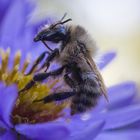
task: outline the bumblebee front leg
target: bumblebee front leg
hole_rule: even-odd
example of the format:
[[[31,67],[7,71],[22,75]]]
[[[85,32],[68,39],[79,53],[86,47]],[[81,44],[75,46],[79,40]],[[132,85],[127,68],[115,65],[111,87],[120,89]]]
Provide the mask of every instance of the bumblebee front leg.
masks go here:
[[[50,62],[54,60],[55,57],[59,55],[59,48],[58,50],[57,48],[53,50],[51,54],[47,57],[44,64],[40,67],[38,71],[44,68],[45,66],[46,68],[45,72],[46,72],[50,65]]]
[[[51,53],[47,51],[44,52],[39,56],[30,70],[26,75],[28,75],[32,73],[36,67],[44,58],[47,52],[48,56],[45,61],[45,62],[36,72],[44,68],[45,66],[48,70],[51,60],[52,62],[54,58],[58,55],[59,55],[59,50],[58,49],[54,49]]]
[[[29,71],[26,75],[30,75],[41,61],[43,60],[46,54],[51,54],[47,51],[44,52],[38,57]]]
[[[48,73],[44,73],[46,72],[42,73],[36,74],[30,82],[28,83],[27,84],[24,88],[19,91],[18,93],[24,92],[24,91],[28,90],[36,84],[36,82],[40,82],[46,79],[51,76],[56,76],[61,74],[65,68],[67,66],[63,66],[61,67],[56,70],[52,71]]]

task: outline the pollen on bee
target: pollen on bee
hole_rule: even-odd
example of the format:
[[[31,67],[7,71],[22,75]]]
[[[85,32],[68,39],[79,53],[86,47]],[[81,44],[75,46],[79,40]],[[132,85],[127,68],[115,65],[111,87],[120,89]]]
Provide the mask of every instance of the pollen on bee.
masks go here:
[[[41,102],[34,103],[34,100],[37,100],[49,95],[53,88],[59,81],[57,78],[56,80],[52,81],[52,80],[48,83],[38,83],[29,90],[19,95],[16,102],[15,101],[15,106],[13,110],[12,116],[12,120],[14,124],[27,123],[31,123],[46,122],[54,120],[58,118],[63,115],[62,110],[66,107],[66,103],[60,103],[59,105],[55,102],[45,104]],[[21,60],[22,54],[20,50],[16,52],[12,62],[13,62],[12,68],[10,67],[9,69],[9,65],[11,61],[9,61],[10,55],[10,47],[6,50],[0,48],[0,56],[1,60],[0,67],[0,81],[4,82],[7,86],[12,84],[16,84],[17,85],[17,89],[19,90],[25,86],[32,78],[34,74],[34,72],[33,71],[30,75],[26,76],[25,73],[28,67],[31,63],[29,54],[26,58],[21,66]]]

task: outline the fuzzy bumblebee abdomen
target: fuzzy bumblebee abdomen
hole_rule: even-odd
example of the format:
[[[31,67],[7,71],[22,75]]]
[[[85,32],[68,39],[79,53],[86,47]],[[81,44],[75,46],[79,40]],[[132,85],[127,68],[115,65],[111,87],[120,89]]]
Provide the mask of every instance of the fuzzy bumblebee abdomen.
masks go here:
[[[92,76],[88,74],[82,76],[83,81],[81,81],[80,85],[77,87],[75,91],[76,91],[76,95],[72,98],[71,107],[71,113],[72,115],[77,113],[81,113],[86,111],[90,109],[96,105],[99,97],[100,97],[101,93],[101,91],[97,81],[96,80],[95,76],[92,75]]]

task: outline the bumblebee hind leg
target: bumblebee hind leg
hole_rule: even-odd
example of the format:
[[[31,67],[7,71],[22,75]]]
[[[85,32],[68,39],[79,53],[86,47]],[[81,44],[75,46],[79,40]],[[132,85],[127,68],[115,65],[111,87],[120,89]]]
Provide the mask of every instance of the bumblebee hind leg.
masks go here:
[[[58,93],[53,93],[39,100],[35,100],[34,102],[38,102],[43,101],[44,103],[48,103],[54,101],[60,101],[68,98],[75,95],[75,92],[61,92],[63,93],[60,92]]]
[[[64,81],[73,89],[75,89],[76,85],[76,83],[69,75],[69,73],[66,73],[64,76]]]

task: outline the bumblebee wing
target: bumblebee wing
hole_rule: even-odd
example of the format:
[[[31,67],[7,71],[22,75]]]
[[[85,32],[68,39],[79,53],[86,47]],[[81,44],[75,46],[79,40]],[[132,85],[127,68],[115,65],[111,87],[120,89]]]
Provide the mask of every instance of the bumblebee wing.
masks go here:
[[[97,77],[96,76],[99,85],[100,87],[101,92],[104,96],[107,101],[108,101],[108,99],[106,87],[104,83],[103,79],[96,65],[91,56],[87,56],[89,57],[86,57],[86,61],[93,71]]]

